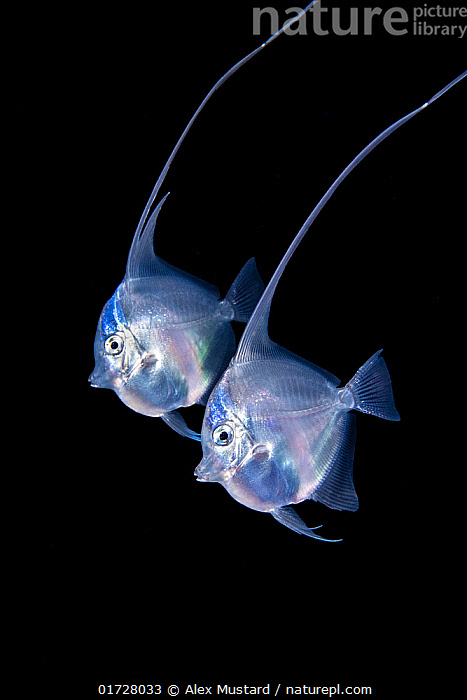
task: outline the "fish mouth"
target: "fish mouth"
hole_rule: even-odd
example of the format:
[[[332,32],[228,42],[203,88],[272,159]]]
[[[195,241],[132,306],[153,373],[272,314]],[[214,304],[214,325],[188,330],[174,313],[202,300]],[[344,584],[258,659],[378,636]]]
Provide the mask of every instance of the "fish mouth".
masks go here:
[[[204,473],[200,470],[201,464],[195,469],[194,474],[196,476],[196,480],[200,482],[205,482],[209,481],[209,475]]]
[[[197,479],[197,481],[204,482],[214,481],[218,480],[219,474],[213,473],[211,460],[203,459],[200,463],[196,468],[194,472]]]
[[[101,388],[101,384],[99,382],[98,376],[97,378],[94,374],[95,373],[90,373],[92,374],[88,377],[88,381],[91,385],[91,387],[97,388]]]
[[[231,469],[224,469],[221,462],[220,464],[214,457],[203,458],[195,470],[194,473],[197,478],[197,481],[204,482],[218,482],[222,483],[230,479],[233,473]]]
[[[115,389],[113,378],[106,373],[98,373],[92,372],[88,379],[88,381],[93,388],[102,388]]]
[[[220,482],[225,483],[232,479],[244,465],[252,460],[260,461],[264,461],[270,458],[271,454],[271,447],[266,444],[257,444],[252,448],[238,464],[234,464],[229,467],[223,467],[211,457],[203,458],[199,465],[195,469],[194,473],[198,481],[203,482]]]

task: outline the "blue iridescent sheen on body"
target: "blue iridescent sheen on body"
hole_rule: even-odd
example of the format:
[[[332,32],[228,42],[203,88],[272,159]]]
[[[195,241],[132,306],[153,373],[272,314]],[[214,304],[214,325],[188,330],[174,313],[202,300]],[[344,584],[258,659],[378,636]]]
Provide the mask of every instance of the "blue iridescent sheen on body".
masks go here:
[[[232,401],[230,395],[221,382],[217,387],[208,405],[208,410],[206,415],[206,419],[212,427],[224,422],[229,418],[229,407],[232,408]]]
[[[105,338],[118,330],[118,326],[120,323],[120,326],[125,323],[125,318],[119,299],[119,293],[120,287],[118,287],[116,291],[105,306],[102,314],[101,339]]]

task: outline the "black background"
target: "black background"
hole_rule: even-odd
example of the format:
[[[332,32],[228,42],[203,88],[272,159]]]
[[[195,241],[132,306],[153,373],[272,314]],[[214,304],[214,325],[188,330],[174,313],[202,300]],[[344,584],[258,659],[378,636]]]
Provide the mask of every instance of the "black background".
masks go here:
[[[86,380],[93,368],[93,337],[101,308],[122,279],[131,238],[152,186],[189,118],[216,79],[269,35],[252,36],[252,3],[205,3],[190,6],[112,6],[104,17],[80,6],[54,17],[38,13],[38,32],[31,17],[29,83],[16,102],[29,176],[34,178],[37,210],[26,237],[29,254],[40,272],[35,289],[41,343],[35,358],[44,379],[35,396],[36,459],[31,480],[37,511],[29,534],[38,558],[31,563],[39,613],[31,641],[43,682],[68,697],[83,683],[82,697],[94,697],[98,683],[253,683],[373,685],[373,695],[404,682],[412,689],[429,687],[440,669],[447,685],[457,683],[453,636],[463,611],[460,586],[465,530],[461,463],[464,344],[460,337],[464,315],[458,286],[464,277],[465,191],[465,82],[457,86],[378,147],[343,184],[312,227],[283,276],[273,302],[270,325],[272,339],[346,380],[381,346],[392,377],[400,424],[359,415],[354,472],[361,509],[352,515],[309,502],[296,508],[308,525],[323,524],[323,536],[344,538],[333,545],[298,536],[267,516],[241,507],[220,486],[197,483],[192,472],[202,457],[199,444],[177,436],[163,422],[133,413],[111,392],[92,389]],[[171,192],[158,221],[154,245],[162,258],[226,291],[245,261],[253,255],[266,282],[315,203],[350,160],[387,125],[417,107],[465,69],[465,40],[413,35],[410,23],[408,35],[395,37],[380,29],[371,36],[313,36],[281,36],[219,90],[188,135],[160,192]],[[191,428],[199,429],[204,410],[197,406],[182,412]],[[283,23],[288,3],[275,3]]]

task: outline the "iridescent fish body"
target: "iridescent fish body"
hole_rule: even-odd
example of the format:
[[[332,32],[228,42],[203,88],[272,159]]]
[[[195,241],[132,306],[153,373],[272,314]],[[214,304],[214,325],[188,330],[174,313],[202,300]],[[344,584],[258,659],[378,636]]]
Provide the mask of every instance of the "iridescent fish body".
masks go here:
[[[239,274],[224,300],[220,300],[217,288],[170,265],[155,255],[153,245],[154,230],[157,217],[165,198],[157,206],[149,218],[149,213],[176,153],[196,118],[217,89],[241,67],[304,15],[318,0],[313,0],[266,41],[236,64],[215,84],[199,106],[176,144],[155,185],[138,224],[129,253],[125,278],[104,308],[98,323],[94,344],[95,368],[89,379],[92,386],[113,389],[126,405],[142,414],[161,418],[171,427],[182,435],[199,440],[200,436],[189,428],[176,409],[199,403],[204,405],[210,392],[235,351],[235,337],[230,321],[247,322],[264,288],[253,259],[249,260]]]
[[[344,388],[338,389],[339,379],[272,343],[263,359],[253,358],[231,363],[208,401],[201,436],[204,458],[196,471],[199,481],[219,481],[236,500],[253,509],[272,513],[279,520],[293,516],[282,507],[311,498],[335,509],[356,510],[359,504],[352,481],[352,469],[355,440],[355,415],[349,411],[354,409],[370,413],[389,420],[400,420],[393,401],[389,374],[379,351],[370,359]]]
[[[136,246],[132,248],[125,278],[103,309],[96,332],[94,350],[96,365],[90,379],[92,386],[113,389],[126,405],[144,415],[162,418],[170,427],[185,436],[198,440],[198,435],[189,429],[176,409],[199,403],[204,405],[213,386],[227,365],[235,349],[235,336],[231,324],[232,320],[247,322],[264,287],[253,259],[247,262],[233,284],[225,299],[221,300],[217,288],[173,267],[156,256],[153,250],[153,235],[156,218],[162,204],[163,199],[150,218]]]
[[[275,272],[246,327],[234,357],[208,400],[201,435],[203,458],[195,472],[199,481],[220,482],[233,498],[252,509],[270,513],[280,522],[298,533],[319,539],[312,528],[307,527],[290,505],[310,498],[336,509],[354,511],[359,507],[353,483],[353,462],[355,438],[355,410],[397,422],[400,418],[394,404],[389,373],[380,351],[374,354],[344,387],[338,388],[340,382],[336,377],[272,342],[268,335],[268,320],[272,298],[279,280],[293,253],[323,206],[346,176],[371,150],[395,130],[440,96],[467,74],[463,73],[421,107],[393,124],[375,139],[358,155],[333,184],[304,223]]]

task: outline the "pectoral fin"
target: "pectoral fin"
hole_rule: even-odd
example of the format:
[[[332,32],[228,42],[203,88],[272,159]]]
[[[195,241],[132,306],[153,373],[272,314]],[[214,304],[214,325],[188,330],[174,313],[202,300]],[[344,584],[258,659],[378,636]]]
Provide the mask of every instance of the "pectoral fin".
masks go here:
[[[185,421],[182,417],[177,411],[174,411],[161,416],[162,420],[171,428],[176,432],[180,434],[185,437],[198,441],[200,441],[201,437],[199,434],[188,428],[188,427]]]

